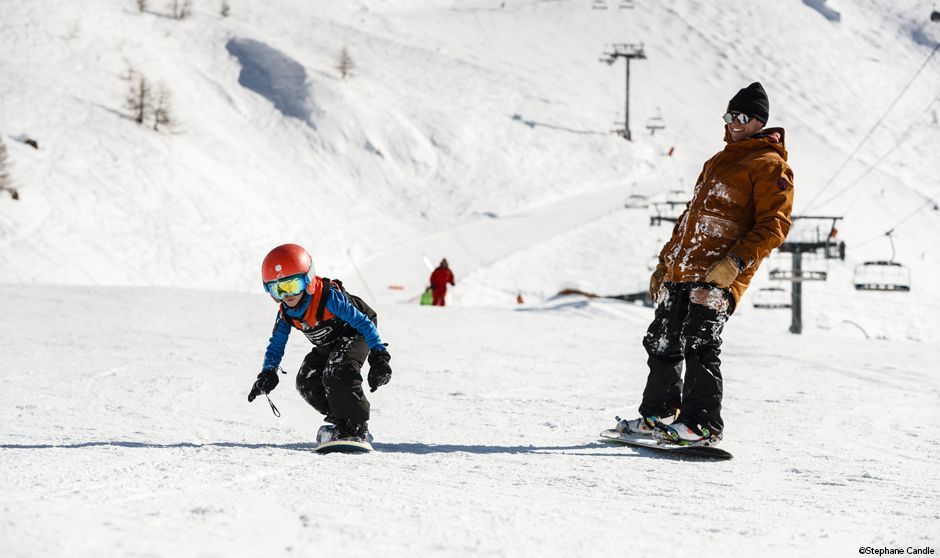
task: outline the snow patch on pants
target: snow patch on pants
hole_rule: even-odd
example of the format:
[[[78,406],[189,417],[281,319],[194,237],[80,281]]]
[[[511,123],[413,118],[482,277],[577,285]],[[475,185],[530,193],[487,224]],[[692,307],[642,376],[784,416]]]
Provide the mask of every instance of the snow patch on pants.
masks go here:
[[[702,305],[719,313],[726,313],[729,307],[729,302],[725,292],[720,289],[711,289],[703,287],[697,287],[691,290],[690,297],[692,303]]]

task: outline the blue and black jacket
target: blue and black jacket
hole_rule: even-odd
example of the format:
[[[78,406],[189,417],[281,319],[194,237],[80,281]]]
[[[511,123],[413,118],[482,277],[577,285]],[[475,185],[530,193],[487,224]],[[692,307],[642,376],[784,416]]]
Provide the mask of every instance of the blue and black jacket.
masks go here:
[[[263,370],[276,370],[282,360],[288,338],[292,328],[300,329],[314,346],[328,346],[341,338],[360,334],[366,341],[371,350],[386,350],[376,328],[377,318],[376,312],[357,296],[349,294],[344,290],[340,281],[319,277],[315,277],[312,283],[313,294],[305,293],[299,304],[293,308],[281,303],[272,335],[265,353]]]

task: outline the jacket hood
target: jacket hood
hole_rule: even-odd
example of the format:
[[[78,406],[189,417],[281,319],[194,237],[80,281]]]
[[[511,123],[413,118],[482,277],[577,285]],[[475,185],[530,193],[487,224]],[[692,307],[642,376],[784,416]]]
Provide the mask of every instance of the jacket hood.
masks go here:
[[[730,135],[726,127],[725,130],[724,140],[727,144],[725,150],[751,150],[764,147],[769,147],[777,151],[784,160],[787,161],[787,151],[785,145],[785,130],[780,127],[772,127],[763,130],[751,137],[734,143],[730,143]]]

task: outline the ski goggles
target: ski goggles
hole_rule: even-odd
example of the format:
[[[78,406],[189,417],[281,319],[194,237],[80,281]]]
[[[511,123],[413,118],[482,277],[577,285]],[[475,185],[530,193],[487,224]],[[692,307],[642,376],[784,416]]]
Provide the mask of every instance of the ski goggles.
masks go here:
[[[277,300],[281,300],[285,297],[296,296],[304,292],[309,283],[309,280],[305,273],[302,275],[296,275],[265,283],[265,288],[270,295]]]
[[[743,113],[733,112],[728,112],[723,115],[723,119],[726,124],[730,124],[736,120],[741,124],[746,124],[753,118]]]

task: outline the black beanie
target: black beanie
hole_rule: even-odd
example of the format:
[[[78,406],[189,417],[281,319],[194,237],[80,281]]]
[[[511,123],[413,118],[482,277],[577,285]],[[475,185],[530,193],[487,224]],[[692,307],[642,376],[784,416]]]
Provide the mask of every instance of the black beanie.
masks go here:
[[[742,113],[760,120],[766,125],[769,115],[769,103],[767,95],[762,86],[759,82],[754,82],[747,87],[738,91],[728,103],[727,112],[737,112]]]

